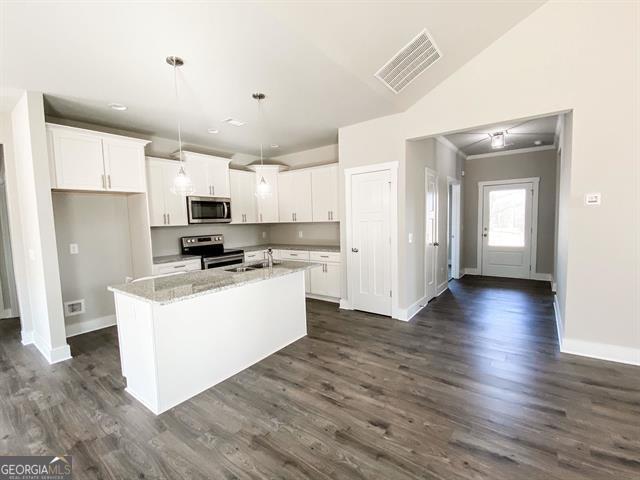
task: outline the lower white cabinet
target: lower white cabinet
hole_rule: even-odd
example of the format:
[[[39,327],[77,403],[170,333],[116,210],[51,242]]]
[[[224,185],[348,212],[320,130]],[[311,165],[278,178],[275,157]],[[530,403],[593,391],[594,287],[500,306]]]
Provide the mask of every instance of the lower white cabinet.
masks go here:
[[[246,252],[244,254],[244,261],[247,262],[262,260],[266,259],[266,250],[260,250],[256,251]]]
[[[327,297],[339,298],[341,294],[340,290],[341,278],[341,264],[327,262],[325,263],[321,263],[321,267],[317,267],[310,270],[310,279],[311,287],[310,294]]]
[[[190,271],[201,270],[201,259],[193,259],[178,262],[174,262],[158,264],[154,264],[152,267],[152,275],[159,275],[172,273],[184,271]]]

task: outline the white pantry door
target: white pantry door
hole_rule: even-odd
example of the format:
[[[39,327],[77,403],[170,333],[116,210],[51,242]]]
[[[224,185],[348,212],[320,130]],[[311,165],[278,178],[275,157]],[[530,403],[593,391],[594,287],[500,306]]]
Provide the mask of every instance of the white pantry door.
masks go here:
[[[533,183],[516,183],[501,185],[485,185],[483,189],[482,236],[482,275],[517,278],[530,278],[531,266],[532,224],[532,211],[534,187]]]
[[[425,268],[426,276],[425,280],[426,290],[426,299],[429,301],[436,296],[437,278],[436,274],[437,270],[438,246],[438,179],[436,174],[432,170],[426,169],[426,197],[425,212],[426,216],[425,221],[426,228],[425,235]]]
[[[378,171],[351,175],[352,238],[351,251],[347,253],[352,257],[350,276],[353,290],[351,297],[353,309],[391,316],[391,267],[390,204],[391,170]]]

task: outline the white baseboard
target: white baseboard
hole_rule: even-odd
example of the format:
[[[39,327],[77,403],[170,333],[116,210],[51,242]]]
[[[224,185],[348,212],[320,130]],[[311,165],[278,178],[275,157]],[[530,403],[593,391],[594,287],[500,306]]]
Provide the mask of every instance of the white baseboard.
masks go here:
[[[587,341],[576,339],[564,338],[561,349],[562,353],[577,355],[598,359],[633,365],[640,366],[640,349]]]
[[[530,279],[535,280],[552,282],[552,275],[548,273],[542,273],[532,272],[530,275]]]
[[[342,299],[339,300],[339,308],[342,309],[349,310],[353,310],[353,308],[350,303],[347,299],[342,298]]]
[[[556,293],[557,291],[557,284],[553,279],[551,283],[551,288],[552,292]]]
[[[116,325],[116,315],[109,315],[74,323],[66,326],[66,334],[67,338],[70,337],[109,327]]]
[[[68,344],[52,348],[45,342],[35,334],[34,335],[33,343],[36,347],[45,358],[49,364],[53,364],[67,360],[71,358],[70,348]]]
[[[22,345],[29,345],[34,343],[34,334],[33,330],[27,331],[22,329],[21,334],[21,341]]]
[[[403,321],[408,321],[412,318],[428,304],[425,296],[415,302],[406,309],[400,308],[398,310],[393,318]]]
[[[563,349],[563,345],[564,335],[562,319],[559,305],[557,295],[554,295],[553,307],[554,307],[555,318],[557,334],[559,345],[561,352]]]
[[[0,319],[11,318],[12,318],[15,316],[12,309],[11,308],[7,308],[0,312]]]
[[[441,295],[443,293],[448,289],[448,281],[446,281],[438,285],[436,292],[436,297]]]
[[[569,354],[616,362],[640,366],[640,349],[587,341],[577,339],[565,338],[562,320],[558,302],[557,296],[554,296],[554,306],[556,325],[560,351],[565,354]]]
[[[309,298],[338,304],[342,301],[338,298],[308,293],[306,293],[306,298]]]
[[[463,273],[465,275],[479,275],[481,274],[479,269],[477,268],[464,268]]]

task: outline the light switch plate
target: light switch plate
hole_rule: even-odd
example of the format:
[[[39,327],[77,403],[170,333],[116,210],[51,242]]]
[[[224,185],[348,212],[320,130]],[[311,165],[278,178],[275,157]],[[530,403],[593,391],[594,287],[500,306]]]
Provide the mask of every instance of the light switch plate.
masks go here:
[[[584,199],[585,205],[592,206],[601,204],[601,193],[597,192],[595,193],[589,193],[585,194]]]
[[[75,255],[79,253],[79,249],[78,244],[74,243],[70,243],[69,246],[70,253],[71,255]]]
[[[298,231],[298,236],[299,238],[303,238],[303,231]]]
[[[266,231],[263,231],[262,233],[262,237],[263,239],[266,238]]]
[[[408,241],[410,244],[413,243],[413,233],[409,233],[408,236]]]

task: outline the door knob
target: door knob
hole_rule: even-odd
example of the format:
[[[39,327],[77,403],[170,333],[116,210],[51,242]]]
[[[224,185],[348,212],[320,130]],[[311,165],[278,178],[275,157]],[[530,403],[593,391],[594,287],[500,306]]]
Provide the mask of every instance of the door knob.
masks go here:
[[[356,253],[360,250],[357,248],[352,248],[352,250],[351,248],[352,252]]]
[[[488,236],[486,232],[485,234],[484,232],[483,237],[487,237]]]
[[[439,243],[438,242],[434,242],[433,245],[433,246],[438,247],[439,245]]]

